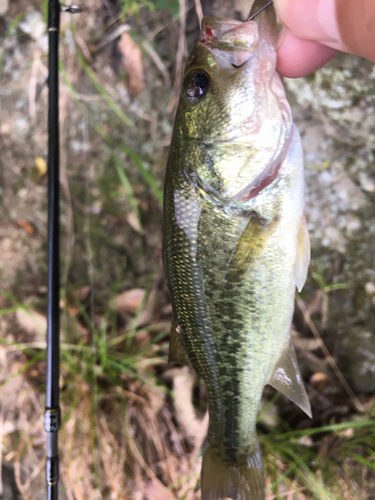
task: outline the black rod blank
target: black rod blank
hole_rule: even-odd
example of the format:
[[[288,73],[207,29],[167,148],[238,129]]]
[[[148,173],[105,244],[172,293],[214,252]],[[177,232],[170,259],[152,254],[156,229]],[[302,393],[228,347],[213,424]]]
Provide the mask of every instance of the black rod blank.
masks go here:
[[[46,405],[44,417],[45,429],[47,434],[46,474],[47,500],[58,500],[59,459],[58,454],[58,432],[60,425],[59,390],[59,348],[60,316],[59,304],[60,298],[60,286],[59,225],[59,116],[58,103],[59,99],[58,76],[58,52],[60,17],[60,5],[58,0],[49,0],[48,20],[49,48],[49,97],[48,120],[48,280],[47,345],[46,392]]]

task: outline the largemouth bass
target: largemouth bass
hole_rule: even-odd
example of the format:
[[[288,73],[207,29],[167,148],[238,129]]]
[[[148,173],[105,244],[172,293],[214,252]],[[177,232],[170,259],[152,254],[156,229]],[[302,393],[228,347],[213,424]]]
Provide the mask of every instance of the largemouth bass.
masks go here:
[[[264,386],[268,383],[285,394],[311,416],[311,411],[290,338],[295,288],[302,289],[306,278],[310,252],[303,212],[304,180],[300,137],[294,125],[282,83],[276,71],[275,41],[277,33],[275,12],[272,6],[263,11],[255,21],[241,22],[228,19],[204,18],[201,38],[190,55],[185,70],[166,172],[164,212],[164,260],[174,315],[174,322],[171,333],[171,360],[190,364],[205,381],[209,403],[209,429],[204,447],[201,484],[203,500],[217,500],[226,496],[236,500],[264,500],[263,465],[256,432],[257,414]],[[253,10],[265,4],[264,0],[256,0]]]

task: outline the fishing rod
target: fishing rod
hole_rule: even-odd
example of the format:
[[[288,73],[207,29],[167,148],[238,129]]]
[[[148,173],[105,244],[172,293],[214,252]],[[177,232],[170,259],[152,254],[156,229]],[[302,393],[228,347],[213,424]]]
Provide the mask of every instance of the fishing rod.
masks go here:
[[[48,79],[49,93],[48,118],[48,295],[47,318],[46,389],[46,404],[44,416],[44,426],[47,433],[46,460],[46,478],[47,500],[58,500],[59,461],[58,454],[58,431],[60,427],[59,386],[59,369],[60,357],[59,348],[60,312],[59,308],[60,296],[60,273],[59,234],[60,230],[59,209],[59,117],[58,52],[60,21],[60,12],[78,13],[83,10],[77,5],[63,6],[58,0],[49,0],[48,9],[49,63],[49,75]]]

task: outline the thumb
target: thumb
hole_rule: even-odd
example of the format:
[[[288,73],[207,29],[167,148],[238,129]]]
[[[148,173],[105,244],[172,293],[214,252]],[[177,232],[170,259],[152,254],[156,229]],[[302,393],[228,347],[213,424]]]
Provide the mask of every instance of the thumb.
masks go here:
[[[316,41],[330,47],[365,57],[375,62],[375,0],[274,0],[278,16],[285,27],[296,37]]]

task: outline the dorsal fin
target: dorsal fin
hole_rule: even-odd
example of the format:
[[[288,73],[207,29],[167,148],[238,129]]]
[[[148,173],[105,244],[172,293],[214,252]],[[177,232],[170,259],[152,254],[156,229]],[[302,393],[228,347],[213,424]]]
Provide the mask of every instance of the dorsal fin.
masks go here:
[[[274,371],[268,383],[277,390],[281,392],[298,406],[311,418],[312,418],[311,408],[309,400],[305,390],[304,383],[299,368],[294,348],[290,340],[287,346],[280,357],[277,363]]]
[[[253,19],[258,24],[258,28],[260,37],[266,39],[271,45],[275,47],[277,38],[277,25],[276,14],[273,3],[266,8]],[[249,16],[250,17],[267,4],[269,0],[255,0],[252,6]]]

